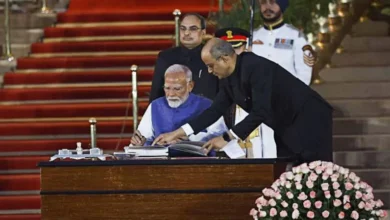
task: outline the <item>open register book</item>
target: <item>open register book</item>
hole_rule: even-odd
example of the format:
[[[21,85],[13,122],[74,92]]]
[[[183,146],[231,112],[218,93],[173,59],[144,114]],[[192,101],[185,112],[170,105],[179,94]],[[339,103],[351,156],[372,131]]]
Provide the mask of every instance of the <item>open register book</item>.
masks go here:
[[[135,157],[173,157],[207,157],[208,155],[205,149],[202,148],[204,142],[198,142],[185,141],[178,143],[174,144],[167,147],[165,146],[128,146],[124,148],[126,154],[131,155]]]

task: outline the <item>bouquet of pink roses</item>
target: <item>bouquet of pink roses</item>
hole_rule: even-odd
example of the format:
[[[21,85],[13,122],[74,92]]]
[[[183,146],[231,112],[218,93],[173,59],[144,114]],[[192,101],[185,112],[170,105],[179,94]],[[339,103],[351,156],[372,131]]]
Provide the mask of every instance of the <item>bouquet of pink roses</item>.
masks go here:
[[[350,172],[349,169],[341,167],[329,162],[316,161],[309,164],[305,163],[299,166],[293,168],[292,172],[285,172],[272,184],[271,188],[265,188],[261,197],[256,200],[257,209],[252,209],[250,212],[254,219],[355,219],[377,220],[387,216],[387,212],[380,209],[384,203],[380,200],[374,201],[373,190],[371,186],[361,180],[354,172]]]

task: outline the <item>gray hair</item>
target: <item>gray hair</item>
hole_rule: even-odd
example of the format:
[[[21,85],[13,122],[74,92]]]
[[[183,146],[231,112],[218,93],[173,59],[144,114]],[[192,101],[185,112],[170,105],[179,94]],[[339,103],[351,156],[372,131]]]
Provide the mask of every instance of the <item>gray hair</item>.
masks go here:
[[[186,81],[188,82],[192,81],[192,72],[187,66],[179,64],[174,64],[170,66],[169,66],[165,72],[164,78],[167,74],[174,73],[185,73],[186,77]]]
[[[223,56],[231,56],[236,53],[235,52],[234,48],[232,47],[231,43],[228,42],[224,40],[217,38],[215,38],[215,44],[211,46],[210,52],[211,56],[215,59],[217,59]]]

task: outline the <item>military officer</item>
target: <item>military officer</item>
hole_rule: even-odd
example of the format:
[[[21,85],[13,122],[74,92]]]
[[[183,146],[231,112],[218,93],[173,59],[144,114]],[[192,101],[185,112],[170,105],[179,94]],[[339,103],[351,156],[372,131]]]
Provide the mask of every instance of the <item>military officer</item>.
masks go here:
[[[305,38],[304,34],[296,28],[291,25],[284,23],[283,14],[288,6],[290,0],[259,0],[260,12],[264,22],[264,25],[253,32],[253,43],[252,50],[254,53],[277,63],[303,82],[308,85],[310,84],[312,73],[312,66],[314,65],[315,57],[312,49]],[[260,129],[262,137],[262,144],[265,151],[266,157],[274,157],[277,153],[276,151],[277,147],[274,138],[274,132],[271,128],[264,124],[262,124]]]
[[[165,95],[163,88],[164,82],[164,74],[168,67],[174,64],[181,64],[189,67],[193,75],[192,81],[194,84],[193,93],[210,99],[214,98],[218,91],[218,78],[207,73],[207,68],[201,59],[201,51],[203,47],[202,41],[206,33],[206,21],[200,14],[190,13],[183,16],[180,25],[180,40],[181,46],[164,50],[159,53],[155,66],[150,95],[149,100],[151,102],[156,99]]]

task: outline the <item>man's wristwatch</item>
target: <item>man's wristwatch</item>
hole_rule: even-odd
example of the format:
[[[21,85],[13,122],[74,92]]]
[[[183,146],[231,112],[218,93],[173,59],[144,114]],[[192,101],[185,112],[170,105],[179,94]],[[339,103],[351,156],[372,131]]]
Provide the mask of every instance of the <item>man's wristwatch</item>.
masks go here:
[[[222,136],[223,138],[226,142],[230,142],[231,140],[231,139],[228,133],[226,132],[224,132]]]

